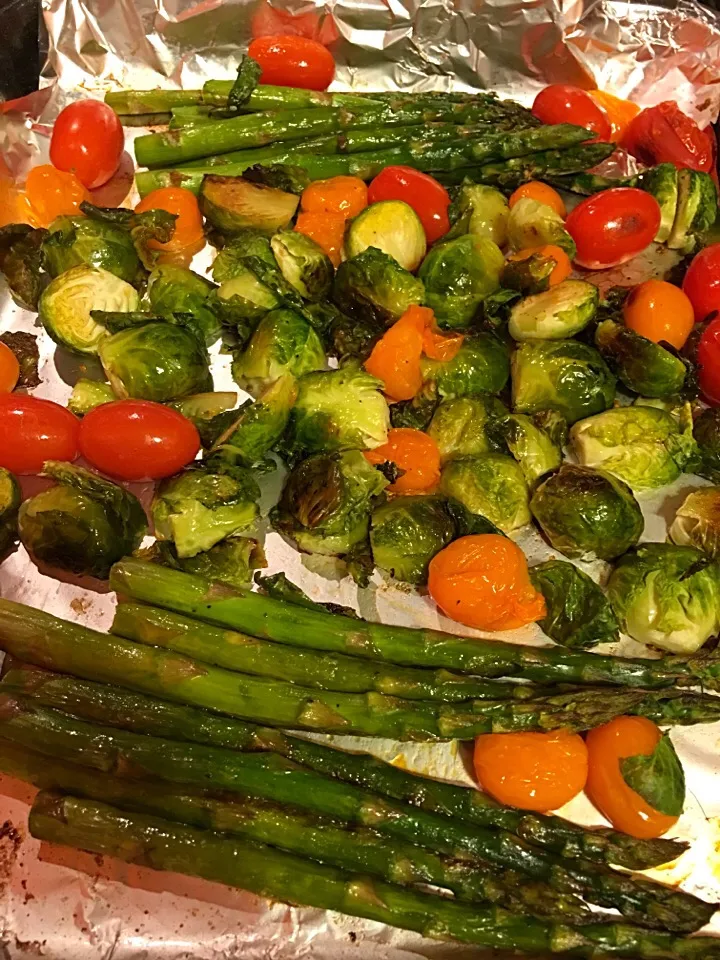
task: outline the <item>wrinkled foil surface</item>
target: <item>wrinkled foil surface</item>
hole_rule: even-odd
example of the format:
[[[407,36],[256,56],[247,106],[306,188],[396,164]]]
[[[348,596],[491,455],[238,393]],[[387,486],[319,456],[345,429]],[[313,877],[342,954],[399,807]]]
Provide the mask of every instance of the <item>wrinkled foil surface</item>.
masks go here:
[[[339,67],[332,90],[492,90],[528,103],[547,82],[565,82],[631,97],[645,107],[672,98],[704,125],[717,119],[720,102],[720,17],[687,0],[672,6],[565,0],[330,0],[321,10],[339,35],[332,48]],[[437,943],[375,923],[268,902],[236,890],[174,874],[160,873],[36,842],[27,833],[28,804],[34,791],[26,785],[0,776],[0,958],[43,957],[59,960],[291,960],[395,960],[488,957],[478,948]],[[50,50],[37,93],[0,107],[0,171],[23,180],[30,167],[47,159],[49,125],[66,102],[120,87],[198,87],[208,78],[230,78],[260,13],[255,0],[43,0]],[[717,725],[674,729],[672,738],[685,765],[688,790],[686,810],[674,832],[693,843],[683,858],[653,874],[714,901],[720,901],[720,729]],[[368,619],[459,630],[441,617],[428,600],[386,583],[378,574],[364,592],[303,559],[274,533],[265,538],[270,572],[283,570],[315,598],[353,605]],[[21,547],[0,566],[1,594],[104,630],[110,626],[115,597],[96,582],[51,577],[37,570]],[[65,403],[78,375],[99,376],[100,369],[62,353],[35,325],[35,316],[16,307],[3,287],[0,291],[0,331],[21,329],[39,334],[42,384],[33,393]],[[344,745],[364,748],[418,771],[468,783],[468,756],[458,745],[409,745],[345,738]],[[656,497],[644,497],[645,540],[664,540],[667,520],[689,491],[705,483],[687,475]],[[621,275],[601,277],[603,283],[636,283],[670,266],[666,256],[635,260]],[[93,197],[99,203],[132,202],[130,157],[124,185]],[[518,541],[534,564],[551,554],[537,533],[529,532]],[[599,815],[579,797],[562,812],[581,823],[600,824]],[[233,389],[226,358],[214,356],[215,389]],[[540,637],[534,625],[502,637],[530,644]],[[299,15],[313,10],[313,4],[289,3],[276,5]],[[626,638],[617,652],[637,655],[643,649]],[[272,502],[281,477],[274,477],[265,493],[266,506]],[[583,565],[598,580],[607,574],[605,564]],[[194,270],[207,268],[211,258],[206,250],[193,261]],[[26,497],[46,483],[35,478],[24,483]],[[152,491],[147,485],[133,488],[147,504]]]

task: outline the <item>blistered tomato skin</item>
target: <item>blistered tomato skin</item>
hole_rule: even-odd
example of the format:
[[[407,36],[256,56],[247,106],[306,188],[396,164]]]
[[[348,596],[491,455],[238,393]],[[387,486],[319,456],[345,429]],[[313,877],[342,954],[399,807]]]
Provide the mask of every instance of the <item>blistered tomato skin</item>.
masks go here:
[[[664,162],[672,162],[679,168],[685,167],[699,171],[710,172],[713,160],[713,145],[708,135],[672,101],[666,101],[641,111],[627,126],[622,141],[622,146],[642,163],[650,166]]]
[[[80,423],[75,416],[64,407],[51,401],[20,393],[0,394],[0,465],[18,475],[35,475],[41,472],[46,460],[72,461],[77,457]]]
[[[625,263],[646,249],[652,242],[659,228],[661,215],[660,208],[654,197],[637,188],[619,187],[606,190],[587,198],[575,207],[568,216],[565,224],[577,247],[575,263],[587,269],[605,269]]]
[[[683,290],[690,300],[693,306],[696,323],[704,320],[716,311],[720,311],[720,242],[706,247],[697,254],[692,261],[686,273],[683,283]]]

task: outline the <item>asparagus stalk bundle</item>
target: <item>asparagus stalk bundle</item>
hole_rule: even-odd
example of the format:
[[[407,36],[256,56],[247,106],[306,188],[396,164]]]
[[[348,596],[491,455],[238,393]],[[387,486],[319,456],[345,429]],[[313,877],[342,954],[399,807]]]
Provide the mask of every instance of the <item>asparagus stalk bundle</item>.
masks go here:
[[[490,640],[464,638],[433,630],[358,621],[285,603],[252,591],[212,583],[200,577],[136,560],[125,560],[113,565],[110,576],[111,588],[138,601],[156,605],[212,623],[290,645],[343,653],[384,662],[449,669],[487,677],[519,677],[541,683],[603,684],[654,689],[700,685],[709,690],[720,689],[720,656],[713,654],[664,657],[658,660],[625,658],[573,651],[555,647],[531,647]],[[6,641],[7,630],[2,625],[11,609],[5,601],[0,602],[0,646]],[[23,623],[22,607],[17,618]]]
[[[678,857],[687,847],[681,841],[665,839],[640,840],[608,829],[587,829],[553,815],[540,815],[500,805],[480,791],[420,776],[366,754],[357,754],[288,735],[276,729],[264,728],[232,718],[156,699],[122,689],[16,664],[7,672],[0,684],[0,692],[30,698],[33,702],[103,725],[154,736],[249,752],[271,751],[310,769],[394,799],[406,802],[420,809],[482,826],[500,828],[569,859],[579,858],[641,870],[666,863]]]

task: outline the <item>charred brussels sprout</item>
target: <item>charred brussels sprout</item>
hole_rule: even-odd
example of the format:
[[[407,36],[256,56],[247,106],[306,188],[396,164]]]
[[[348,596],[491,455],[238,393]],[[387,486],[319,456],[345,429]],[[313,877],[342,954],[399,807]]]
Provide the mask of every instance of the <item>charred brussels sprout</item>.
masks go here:
[[[608,582],[608,595],[623,630],[636,640],[675,653],[692,654],[720,629],[720,567],[695,548],[670,544],[651,543],[642,545],[619,560]]]
[[[530,252],[519,260],[515,257],[506,261],[500,277],[501,287],[501,293],[506,293],[510,290],[516,291],[524,296],[536,295],[548,290],[550,286],[550,277],[557,264],[555,259],[537,252]]]
[[[508,202],[501,192],[495,188],[479,184],[467,183],[461,186],[449,209],[449,215],[452,226],[446,237],[450,239],[466,234],[487,238],[499,246],[504,246],[507,240],[507,229],[509,214]]]
[[[81,264],[101,268],[132,285],[143,276],[143,269],[131,237],[127,230],[109,223],[91,219],[85,216],[60,216],[53,221],[42,247],[47,270],[53,278]]]
[[[111,386],[107,383],[81,378],[75,384],[68,402],[68,408],[76,417],[82,417],[98,406],[116,400],[117,398]]]
[[[436,442],[443,462],[471,457],[490,452],[496,452],[502,449],[500,423],[507,414],[507,410],[500,400],[490,396],[479,396],[445,400],[437,407],[427,432]]]
[[[412,272],[419,266],[426,252],[426,238],[424,229],[418,216],[410,206],[402,201],[390,200],[371,204],[351,221],[345,235],[345,252],[347,259],[352,259],[370,247],[377,248],[395,260],[405,269]]]
[[[245,350],[233,363],[233,375],[236,381],[255,397],[286,373],[298,377],[309,372],[323,369],[326,364],[325,354],[318,335],[306,320],[293,310],[279,309],[266,314],[254,332]]]
[[[431,496],[403,496],[394,499],[375,508],[371,518],[370,541],[375,565],[398,580],[418,585],[425,584],[427,579],[428,566],[433,557],[455,538],[455,524],[447,510],[444,498]]]
[[[513,406],[516,411],[530,414],[547,409],[557,410],[569,424],[611,407],[615,396],[615,380],[601,356],[594,348],[577,341],[529,342],[520,345],[512,356],[512,392]]]
[[[545,291],[526,297],[513,305],[510,311],[508,331],[515,341],[536,340],[559,340],[572,337],[586,327],[596,314],[599,298],[599,291],[595,285],[581,280],[566,280]]]
[[[289,374],[281,377],[267,388],[256,401],[243,404],[238,411],[234,411],[234,416],[227,427],[216,439],[212,448],[215,452],[220,449],[227,450],[247,464],[260,464],[282,436],[289,420],[291,411],[297,395],[296,379]]]
[[[390,256],[375,247],[368,247],[365,251],[349,260],[344,261],[338,268],[333,289],[333,299],[344,312],[355,318],[369,321],[381,328],[399,318],[410,306],[422,304],[424,299],[424,286],[421,280],[415,277]]]
[[[528,503],[528,489],[521,468],[511,457],[497,453],[488,453],[471,459],[455,460],[444,465],[441,476],[440,489],[442,493],[459,501],[471,514],[480,515],[488,519],[505,533],[509,533],[529,523],[531,518]]]
[[[465,336],[459,351],[451,361],[441,361],[423,357],[421,364],[424,381],[428,383],[434,383],[438,394],[444,399],[498,393],[506,386],[510,373],[510,359],[508,347],[492,333],[480,332]]]
[[[140,301],[137,291],[127,282],[103,269],[83,264],[72,268],[52,281],[42,293],[38,306],[39,318],[46,331],[55,342],[73,352],[83,354],[97,354],[102,340],[108,336],[108,330],[92,318],[91,311],[130,312],[138,310]]]
[[[384,490],[387,482],[381,473],[369,464],[360,451],[353,450],[340,453],[314,456],[299,462],[288,476],[279,502],[270,515],[274,528],[295,542],[301,551],[333,556],[343,556],[367,539],[373,500]]]
[[[140,551],[135,555],[144,560],[197,575],[209,580],[225,582],[237,587],[247,587],[252,583],[254,572],[267,566],[263,547],[256,539],[241,537],[232,537],[216,544],[208,550],[186,558],[180,558],[171,543],[166,541],[155,541],[148,549]]]
[[[17,539],[17,527],[18,513],[21,502],[21,491],[18,481],[7,469],[0,467],[0,557],[4,554]]]
[[[18,362],[19,368],[19,375],[15,389],[32,388],[39,385],[41,381],[38,374],[39,358],[39,349],[37,343],[37,336],[21,331],[8,331],[0,335],[0,342],[4,343],[14,354]]]
[[[309,237],[290,228],[276,232],[271,239],[271,247],[278,265],[286,281],[292,285],[299,294],[307,300],[315,302],[326,298],[331,290],[334,272],[333,264],[319,245]]]
[[[716,483],[720,483],[720,408],[715,407],[704,411],[695,422],[693,430],[694,436],[699,448],[701,462],[697,472]]]
[[[123,488],[93,473],[67,463],[49,461],[44,464],[43,474],[57,481],[57,485],[38,494],[25,502],[20,509],[19,527],[21,542],[36,560],[75,573],[106,579],[113,564],[137,548],[147,530],[145,513],[138,500]]]
[[[587,648],[601,643],[616,642],[619,638],[619,624],[610,603],[601,589],[590,577],[571,563],[558,560],[550,560],[531,568],[529,572],[532,583],[544,596],[548,614],[538,623],[544,633],[557,643],[572,648]]]
[[[611,560],[621,555],[637,543],[644,528],[644,521],[641,509],[628,485],[603,470],[595,470],[566,463],[538,486],[530,502],[531,512],[553,548],[573,559],[592,560],[596,559]]]
[[[548,205],[529,198],[522,198],[510,210],[508,222],[508,238],[511,248],[516,251],[547,245],[556,245],[565,251],[572,260],[576,253],[575,243],[565,228],[562,217]]]
[[[448,328],[464,328],[469,325],[484,299],[496,291],[499,286],[499,277],[504,265],[504,258],[497,244],[487,238],[468,235],[434,245],[423,261],[418,274],[425,287],[425,302],[434,312],[440,326]]]
[[[625,387],[642,396],[652,398],[668,398],[680,394],[685,386],[687,368],[683,360],[659,344],[608,318],[597,326],[595,336],[595,342],[598,349]]]
[[[547,432],[530,416],[523,414],[512,414],[503,419],[500,425],[500,429],[510,451],[519,464],[528,485],[532,487],[539,478],[550,472],[559,468],[562,462],[562,451]]]
[[[104,371],[116,395],[121,398],[134,398],[162,402],[192,394],[213,390],[207,354],[204,345],[193,331],[177,324],[162,321],[149,323],[123,330],[101,342],[99,352]]]
[[[653,195],[660,206],[661,214],[660,226],[654,240],[659,243],[664,243],[670,235],[675,218],[678,202],[678,171],[673,163],[662,163],[640,173],[636,179],[636,186]]]
[[[677,511],[673,522],[669,529],[670,538],[676,544],[682,546],[691,546],[701,550],[715,559],[720,559],[720,487],[709,487],[696,490],[688,495]]]
[[[215,288],[214,284],[185,267],[169,264],[164,264],[153,269],[148,279],[146,296],[151,311],[160,316],[171,316],[178,313],[189,314],[195,319],[198,330],[202,331],[206,344],[212,344],[220,335],[220,326],[208,299]]]
[[[250,228],[270,234],[289,225],[297,209],[299,200],[294,194],[273,188],[251,183],[241,177],[216,175],[207,175],[203,177],[199,200],[201,211],[211,225],[223,236],[232,237]]]
[[[692,252],[696,246],[697,238],[707,231],[715,222],[718,208],[717,191],[712,177],[707,173],[684,168],[677,171],[678,197],[677,208],[672,228],[666,242],[671,249],[679,249],[686,253]]]
[[[22,307],[29,310],[37,310],[39,297],[47,280],[47,276],[44,270],[44,256],[41,248],[48,231],[44,229],[35,229],[25,224],[9,224],[0,228],[0,271],[4,276],[14,300]]]

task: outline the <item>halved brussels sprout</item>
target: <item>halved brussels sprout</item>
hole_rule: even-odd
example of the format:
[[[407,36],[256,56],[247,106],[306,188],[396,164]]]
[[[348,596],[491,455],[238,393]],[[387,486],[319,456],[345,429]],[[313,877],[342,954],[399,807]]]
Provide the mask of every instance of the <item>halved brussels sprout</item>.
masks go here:
[[[511,307],[509,319],[509,333],[516,341],[535,340],[558,340],[572,337],[586,327],[596,314],[599,298],[599,289],[594,285],[582,280],[569,280],[564,281],[545,291],[524,298]]]
[[[206,344],[212,344],[220,336],[220,324],[208,300],[215,287],[210,281],[184,267],[172,264],[162,264],[152,270],[148,279],[146,295],[151,311],[160,316],[171,316],[177,313],[190,314],[195,319],[198,329],[202,331]]]
[[[80,378],[74,386],[68,402],[68,408],[76,417],[82,417],[98,406],[116,400],[117,398],[111,386],[107,383]]]
[[[445,498],[432,496],[401,496],[376,507],[371,516],[370,539],[374,564],[398,580],[418,585],[427,583],[428,566],[433,557],[453,540],[456,534],[455,523],[446,508]]]
[[[714,407],[704,411],[694,423],[693,433],[700,452],[701,462],[697,472],[716,483],[720,483],[720,407]]]
[[[501,289],[499,293],[507,296],[507,303],[511,305],[514,299],[509,296],[510,291],[516,291],[524,296],[536,295],[550,289],[550,278],[557,265],[557,261],[553,257],[544,255],[538,252],[530,252],[520,259],[514,257],[506,261],[500,277]],[[487,305],[485,311],[487,315]]]
[[[132,285],[144,275],[141,263],[129,232],[115,225],[83,216],[59,216],[50,225],[48,234],[42,246],[46,267],[52,277],[56,277],[76,266],[83,264],[103,269]]]
[[[636,186],[653,195],[659,204],[661,212],[660,226],[654,240],[658,243],[664,243],[670,235],[675,219],[678,203],[678,171],[674,163],[660,163],[640,173],[636,179]]]
[[[212,447],[212,451],[227,450],[248,464],[258,464],[282,437],[289,420],[291,411],[297,395],[296,379],[290,373],[282,376],[272,384],[253,402],[249,402],[240,407],[225,430],[218,437]]]
[[[616,642],[619,638],[619,625],[609,601],[599,586],[586,574],[571,563],[558,560],[550,560],[530,568],[529,572],[532,583],[543,594],[547,608],[547,615],[539,623],[540,628],[556,643],[573,648],[587,648],[601,643]]]
[[[449,460],[467,458],[490,452],[499,452],[502,448],[499,424],[507,414],[507,409],[501,401],[491,396],[479,396],[444,400],[436,409],[427,432],[436,442],[443,463]]]
[[[318,335],[308,322],[295,311],[287,309],[276,309],[266,314],[254,332],[245,350],[233,363],[233,376],[238,383],[255,397],[284,374],[291,374],[296,377],[314,371],[323,369],[326,365],[325,353]]]
[[[466,235],[434,245],[423,261],[418,274],[425,286],[425,304],[434,311],[439,326],[450,328],[464,328],[469,325],[484,299],[498,289],[500,274],[504,265],[504,258],[497,244],[484,237]]]
[[[507,200],[501,192],[493,187],[467,182],[460,187],[449,209],[449,215],[452,226],[445,239],[450,239],[466,234],[487,238],[499,246],[504,246],[507,240],[507,227],[510,212]]]
[[[97,354],[102,340],[108,336],[108,330],[92,318],[91,311],[130,312],[139,310],[140,299],[138,293],[130,284],[105,270],[97,267],[81,264],[65,272],[53,280],[41,294],[38,306],[39,318],[46,331],[55,342],[73,352],[83,354]]]
[[[488,453],[471,459],[455,460],[448,463],[442,469],[440,488],[442,493],[457,500],[473,514],[484,516],[504,532],[509,533],[529,523],[531,518],[528,502],[528,489],[521,468],[511,457],[497,453]]]
[[[166,404],[193,422],[197,429],[200,436],[203,448],[207,449],[213,445],[217,438],[233,421],[237,414],[235,408],[239,395],[234,391],[218,392],[195,393]]]
[[[375,247],[393,258],[405,269],[412,272],[419,266],[426,252],[426,236],[421,221],[413,209],[406,203],[396,200],[389,200],[372,204],[367,207],[350,222],[345,235],[345,253],[347,260],[355,257],[370,247]]]
[[[199,198],[201,211],[212,226],[225,236],[234,236],[248,228],[253,228],[270,234],[289,225],[298,207],[299,198],[293,194],[270,187],[255,184],[236,176],[204,175]]]
[[[569,424],[595,413],[599,413],[612,405],[615,395],[615,380],[601,356],[594,348],[577,340],[528,342],[521,344],[514,353],[511,361],[513,406],[516,411],[530,414],[547,409],[557,410]]]
[[[550,435],[529,416],[522,414],[511,414],[501,421],[500,428],[510,451],[521,467],[526,481],[531,488],[541,476],[559,468],[562,462],[562,450],[553,440]]]
[[[681,546],[692,546],[702,551],[715,559],[720,559],[720,487],[709,487],[696,490],[689,494],[677,511],[673,522],[669,529],[669,536],[674,543]]]
[[[331,260],[316,242],[303,234],[291,229],[287,229],[276,232],[271,239],[271,247],[278,265],[286,281],[292,285],[302,297],[310,301],[320,301],[329,295],[332,285],[334,270]]]
[[[668,247],[689,253],[695,248],[697,235],[703,234],[716,220],[718,205],[717,191],[712,177],[706,173],[684,168],[677,172],[678,195],[677,210],[667,243]]]
[[[17,527],[18,513],[21,502],[21,492],[19,484],[15,477],[6,469],[0,466],[0,555],[4,554],[17,539]]]
[[[575,242],[565,228],[563,218],[548,205],[529,198],[521,198],[510,210],[508,222],[508,238],[511,248],[516,251],[548,245],[555,245],[566,251],[571,260],[576,256]]]
[[[607,472],[565,463],[537,487],[530,503],[532,513],[552,547],[572,559],[592,560],[596,559],[611,560],[621,555],[637,543],[644,529],[644,520],[641,509],[629,487]]]
[[[680,358],[670,351],[611,319],[599,323],[595,333],[595,343],[601,354],[626,387],[644,397],[655,398],[667,398],[680,394],[686,384],[687,366]]]
[[[237,587],[247,587],[252,583],[254,572],[267,566],[264,550],[259,541],[251,538],[233,536],[216,544],[208,550],[186,558],[179,558],[171,542],[156,540],[149,548],[136,552],[135,556],[144,560],[200,576],[208,580],[225,582]]]
[[[510,363],[509,348],[493,334],[482,331],[464,337],[461,347],[453,359],[449,361],[441,361],[423,357],[421,361],[421,368],[425,383],[434,383],[438,394],[444,399],[498,393],[506,386],[510,373]]]
[[[368,321],[379,326],[389,324],[400,317],[410,306],[422,304],[424,300],[424,286],[421,280],[414,276],[390,256],[375,247],[368,247],[364,252],[340,264],[336,274],[333,290],[333,299],[344,312],[355,318]]]

